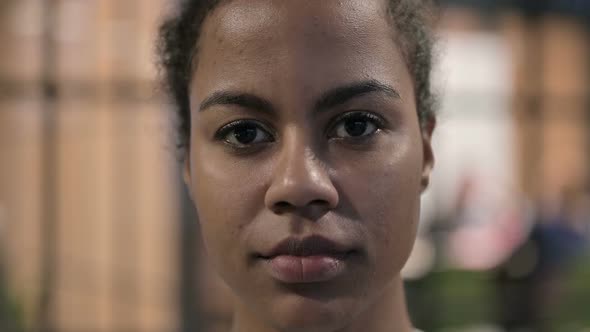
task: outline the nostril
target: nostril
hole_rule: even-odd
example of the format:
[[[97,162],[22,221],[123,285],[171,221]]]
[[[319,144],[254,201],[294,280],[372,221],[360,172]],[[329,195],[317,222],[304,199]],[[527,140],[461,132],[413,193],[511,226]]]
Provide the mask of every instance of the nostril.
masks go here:
[[[291,204],[285,201],[281,201],[277,203],[276,202],[276,206],[280,208],[287,208],[292,205]]]
[[[288,202],[284,201],[281,201],[276,203],[275,202],[274,207],[275,213],[282,213],[288,211],[288,210],[293,208],[293,205]]]
[[[328,205],[330,204],[326,201],[321,199],[317,199],[312,201],[308,204],[313,206],[316,205],[322,206],[324,205]]]
[[[277,209],[283,211],[290,209],[296,208],[297,207],[293,204],[286,201],[280,201],[274,204],[275,209]],[[324,206],[329,204],[326,201],[319,199],[311,201],[305,205],[311,207],[316,206]]]
[[[317,219],[327,212],[330,208],[329,203],[323,200],[319,199],[318,200],[314,200],[303,206],[295,205],[286,201],[279,201],[273,205],[272,210],[275,214],[281,215],[287,213],[296,213],[309,219],[313,220]]]

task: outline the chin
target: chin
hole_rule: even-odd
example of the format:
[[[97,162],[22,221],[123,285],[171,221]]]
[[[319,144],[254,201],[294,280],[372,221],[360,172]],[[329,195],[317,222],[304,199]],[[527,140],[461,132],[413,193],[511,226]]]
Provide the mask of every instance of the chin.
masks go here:
[[[292,332],[311,332],[318,331],[335,330],[342,327],[355,316],[360,301],[348,298],[323,300],[319,298],[314,298],[303,296],[300,294],[288,294],[274,302],[269,312],[272,313],[270,318],[275,326],[282,330]]]

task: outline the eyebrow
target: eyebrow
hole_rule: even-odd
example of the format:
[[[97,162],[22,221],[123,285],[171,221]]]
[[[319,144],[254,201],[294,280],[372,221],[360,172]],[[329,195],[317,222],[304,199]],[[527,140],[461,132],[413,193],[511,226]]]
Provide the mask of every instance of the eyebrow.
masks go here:
[[[401,99],[400,93],[391,86],[377,80],[368,80],[353,83],[334,88],[321,95],[314,105],[314,111],[318,112],[336,107],[345,103],[350,100],[369,93],[381,93],[386,95],[395,99]],[[203,111],[215,105],[234,105],[267,113],[275,113],[276,111],[270,102],[253,94],[228,91],[218,91],[209,96],[200,104],[199,111]]]
[[[200,104],[199,111],[201,112],[215,105],[235,105],[254,110],[258,110],[267,113],[274,113],[274,108],[271,103],[259,97],[252,94],[227,91],[218,91],[208,97]]]
[[[345,85],[328,91],[319,98],[314,108],[316,110],[323,110],[332,108],[342,104],[352,99],[369,93],[373,93],[377,92],[385,94],[396,99],[401,99],[399,92],[392,87],[386,84],[376,80],[368,80]]]

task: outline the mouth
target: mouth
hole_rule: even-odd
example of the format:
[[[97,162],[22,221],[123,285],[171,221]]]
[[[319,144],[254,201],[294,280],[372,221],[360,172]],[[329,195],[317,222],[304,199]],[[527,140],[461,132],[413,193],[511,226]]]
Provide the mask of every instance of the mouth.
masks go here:
[[[325,282],[344,274],[348,267],[350,258],[359,251],[320,236],[311,236],[303,239],[288,238],[282,241],[266,254],[257,255],[257,258],[263,261],[266,269],[270,276],[280,282],[292,284],[297,283],[304,283]]]

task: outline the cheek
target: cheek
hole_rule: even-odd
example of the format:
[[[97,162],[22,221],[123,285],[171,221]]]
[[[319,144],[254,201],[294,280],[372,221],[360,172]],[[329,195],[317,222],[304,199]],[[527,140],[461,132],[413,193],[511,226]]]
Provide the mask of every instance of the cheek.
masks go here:
[[[233,252],[242,246],[236,244],[243,240],[245,226],[254,220],[260,211],[263,198],[264,189],[262,185],[261,176],[264,172],[253,172],[247,165],[227,161],[223,155],[214,151],[210,151],[206,149],[200,149],[201,153],[195,153],[191,164],[192,184],[193,194],[205,245],[213,261],[218,261],[217,257],[237,257],[239,253]]]
[[[419,209],[420,193],[421,186],[420,181],[420,167],[419,158],[409,158],[401,160],[397,160],[388,165],[386,169],[382,171],[382,176],[373,178],[370,185],[374,186],[375,198],[372,210],[375,213],[372,215],[375,228],[375,235],[384,237],[383,242],[399,242],[403,239],[408,239],[412,238],[413,232]],[[372,174],[379,174],[377,170]]]
[[[354,168],[350,168],[346,174],[342,174],[340,181],[344,193],[347,197],[367,233],[368,247],[370,258],[375,261],[377,266],[382,266],[381,262],[388,261],[393,264],[385,264],[399,270],[405,262],[411,249],[415,236],[420,206],[422,159],[421,149],[415,148],[403,148],[398,145],[398,149],[380,149],[380,153],[371,158],[367,158],[356,163]],[[415,147],[420,145],[408,143],[407,147]],[[395,151],[388,155],[381,152],[385,150],[385,151]]]

